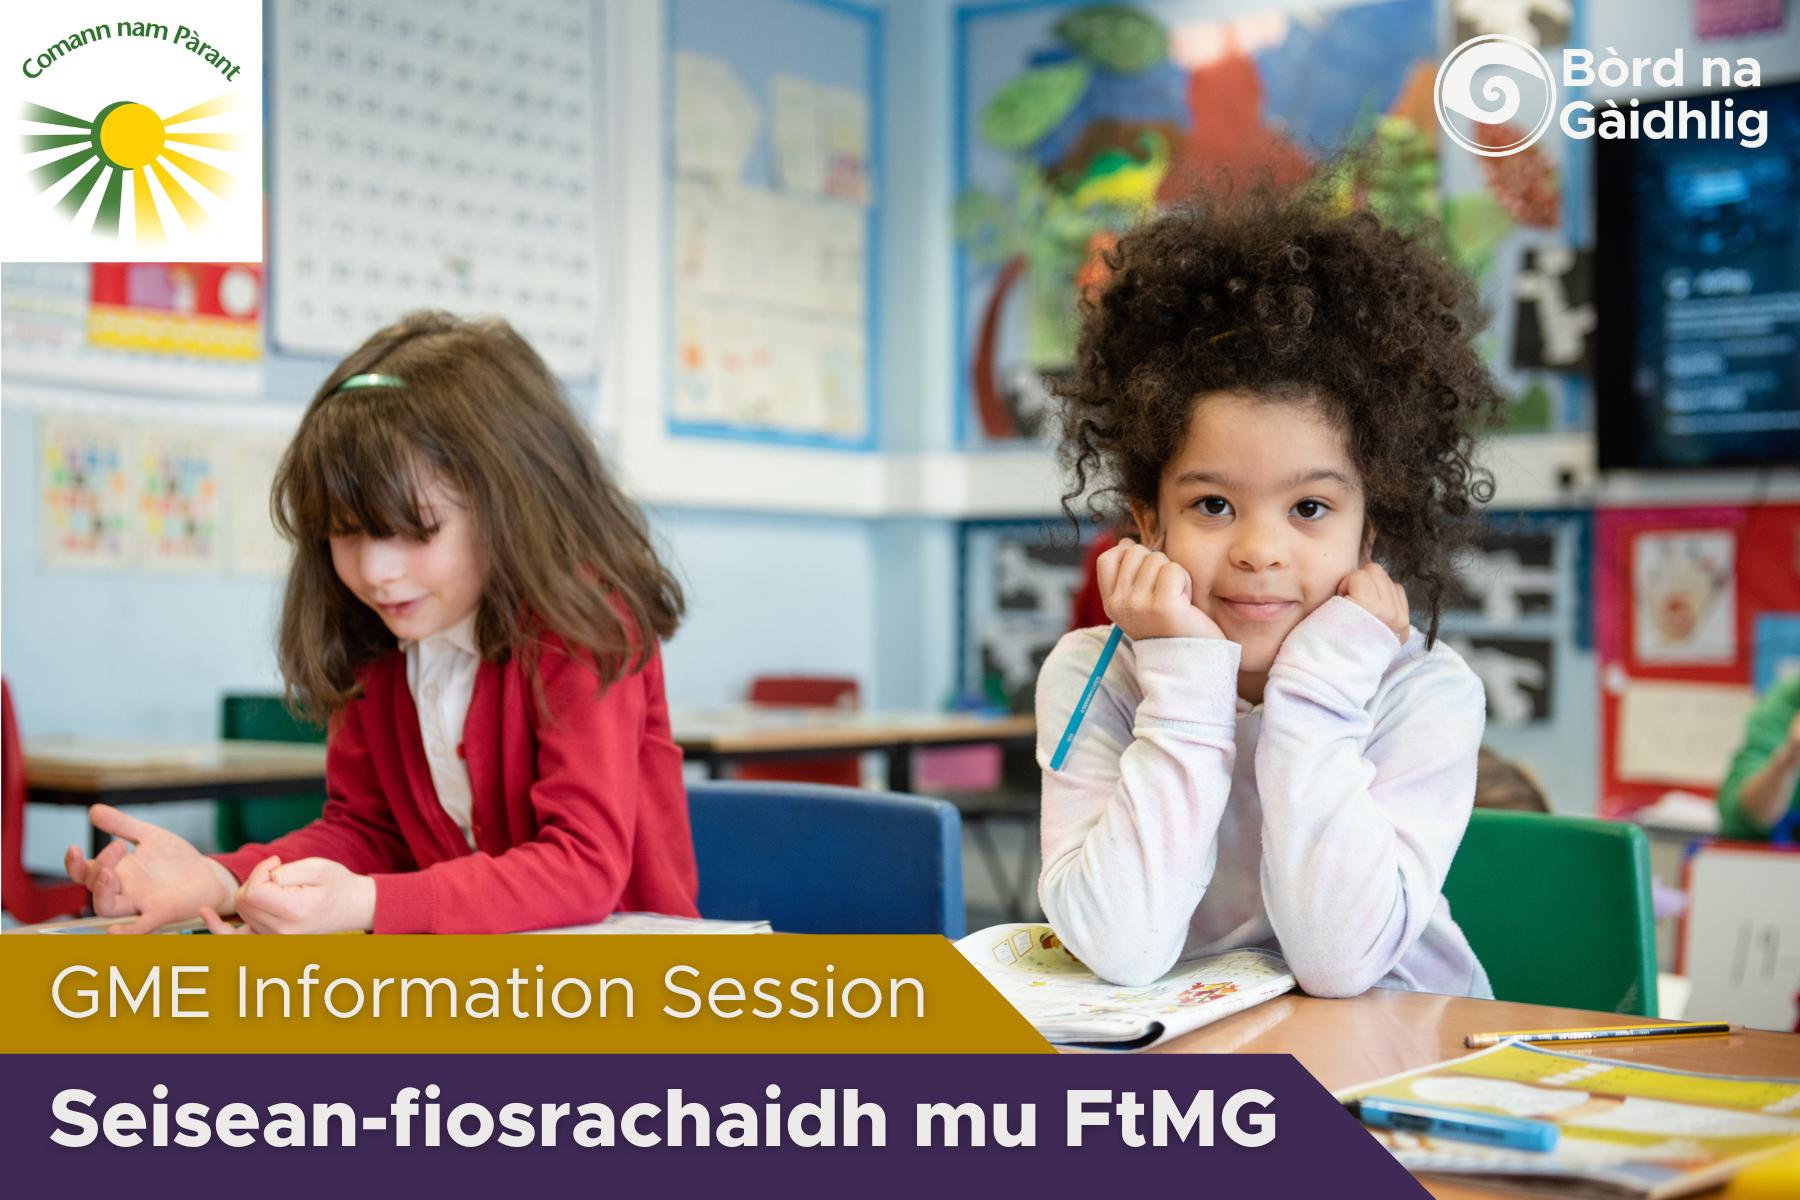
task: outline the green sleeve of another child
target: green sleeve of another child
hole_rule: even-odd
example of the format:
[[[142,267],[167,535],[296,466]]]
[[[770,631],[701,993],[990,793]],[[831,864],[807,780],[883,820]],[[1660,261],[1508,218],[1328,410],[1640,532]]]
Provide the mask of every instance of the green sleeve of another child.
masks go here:
[[[1800,675],[1776,683],[1755,706],[1747,723],[1744,743],[1735,754],[1726,777],[1718,792],[1718,802],[1721,818],[1721,835],[1728,838],[1765,839],[1770,831],[1755,824],[1741,809],[1740,795],[1743,785],[1770,760],[1787,740],[1789,727],[1800,708]],[[1789,797],[1789,808],[1793,806],[1795,797]]]

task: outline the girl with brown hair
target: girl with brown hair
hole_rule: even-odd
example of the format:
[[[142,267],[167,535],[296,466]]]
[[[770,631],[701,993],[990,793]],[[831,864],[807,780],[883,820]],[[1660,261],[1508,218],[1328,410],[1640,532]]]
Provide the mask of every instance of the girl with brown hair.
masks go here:
[[[420,311],[375,334],[334,369],[309,406],[275,476],[271,512],[295,550],[280,622],[278,654],[292,708],[329,723],[326,808],[318,821],[274,841],[207,858],[178,836],[102,805],[91,810],[96,826],[119,837],[92,861],[71,846],[66,863],[102,915],[137,914],[121,931],[142,931],[199,914],[219,933],[232,912],[253,932],[496,932],[598,921],[617,909],[695,916],[696,873],[677,748],[670,734],[658,640],[672,635],[683,611],[680,587],[654,554],[640,513],[612,481],[549,368],[508,324]]]

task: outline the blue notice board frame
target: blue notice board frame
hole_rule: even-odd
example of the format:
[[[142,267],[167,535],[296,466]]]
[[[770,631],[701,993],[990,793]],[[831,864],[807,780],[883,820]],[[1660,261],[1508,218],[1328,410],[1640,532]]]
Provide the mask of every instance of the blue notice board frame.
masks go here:
[[[674,381],[671,376],[661,396],[666,431],[671,435],[871,453],[880,445],[881,278],[880,269],[883,189],[883,25],[880,11],[849,0],[666,0],[663,98],[663,161],[662,252],[664,291],[660,348],[665,363],[673,362],[675,297],[674,281],[675,87],[673,57],[679,51],[707,54],[726,60],[761,103],[764,114],[742,181],[759,186],[773,186],[768,94],[771,75],[782,72],[862,92],[868,102],[870,202],[865,209],[865,418],[862,436],[852,437],[678,419],[673,410]],[[861,53],[841,54],[834,51],[847,38],[861,43]]]

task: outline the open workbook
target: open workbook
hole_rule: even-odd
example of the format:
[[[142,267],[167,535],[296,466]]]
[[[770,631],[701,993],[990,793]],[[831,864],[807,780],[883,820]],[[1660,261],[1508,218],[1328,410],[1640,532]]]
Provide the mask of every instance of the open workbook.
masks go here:
[[[1719,1184],[1757,1159],[1800,1146],[1800,1080],[1699,1074],[1546,1049],[1512,1042],[1337,1093],[1343,1102],[1373,1096],[1553,1122],[1560,1134],[1550,1151],[1511,1150],[1402,1132],[1370,1130],[1414,1174],[1453,1174],[1525,1191],[1541,1190],[1560,1196],[1620,1196],[1654,1200],[1682,1196]]]
[[[986,928],[963,938],[955,945],[1049,1042],[1100,1049],[1137,1050],[1154,1045],[1293,990],[1296,981],[1279,954],[1263,949],[1245,949],[1181,963],[1150,986],[1125,987],[1100,979],[1065,948],[1052,930],[1043,924],[1010,924]]]

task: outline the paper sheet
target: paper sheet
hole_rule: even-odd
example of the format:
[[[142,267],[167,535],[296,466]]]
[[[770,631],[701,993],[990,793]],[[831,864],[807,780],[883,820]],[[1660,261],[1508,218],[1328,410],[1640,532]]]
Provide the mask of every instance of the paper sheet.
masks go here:
[[[223,499],[221,521],[228,573],[241,576],[284,576],[289,566],[289,547],[276,530],[270,517],[269,497],[275,470],[289,439],[286,435],[240,432],[230,436],[222,478]]]
[[[89,420],[45,416],[39,420],[39,472],[37,483],[39,506],[39,541],[42,560],[50,569],[123,569],[134,562],[137,546],[129,481],[132,450],[127,432],[118,426]]]
[[[848,89],[822,88],[819,93],[821,114],[824,123],[827,161],[826,195],[861,205],[870,204],[872,189],[869,167],[869,105],[866,96]]]
[[[219,533],[220,438],[209,431],[158,426],[144,428],[139,441],[138,469],[134,482],[134,506],[141,545],[143,569],[165,573],[204,573],[217,570],[222,562]]]
[[[675,157],[677,170],[723,181],[735,181],[740,175],[761,124],[759,105],[728,62],[716,57],[678,50],[674,56],[675,88]]]
[[[1617,774],[1620,780],[1714,788],[1719,784],[1742,737],[1746,720],[1756,698],[1748,687],[1704,683],[1634,680],[1626,685],[1619,708]]]
[[[798,196],[816,196],[824,191],[829,163],[821,90],[810,81],[787,74],[777,74],[770,81],[771,112],[775,174],[783,190]]]

